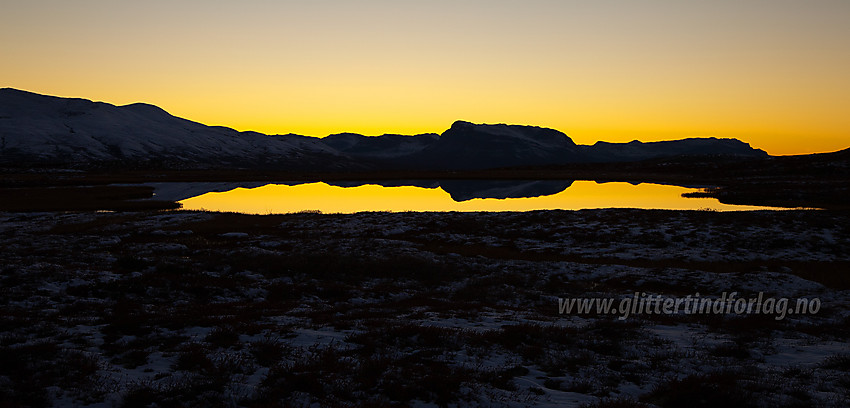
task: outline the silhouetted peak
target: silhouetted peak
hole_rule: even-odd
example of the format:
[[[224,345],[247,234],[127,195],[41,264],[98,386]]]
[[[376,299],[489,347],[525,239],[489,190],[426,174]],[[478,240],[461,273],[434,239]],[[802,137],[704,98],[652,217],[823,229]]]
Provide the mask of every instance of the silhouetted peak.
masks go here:
[[[120,107],[126,109],[143,114],[160,114],[171,115],[161,108],[157,106],[145,103],[135,103],[126,105]]]
[[[461,120],[458,120],[453,123],[450,128],[451,129],[470,128],[476,126],[473,123]]]
[[[337,137],[354,137],[358,138],[362,137],[366,137],[367,136],[358,133],[348,132],[341,132],[343,133],[339,133],[331,134],[325,137],[339,138]]]
[[[474,139],[482,141],[493,140],[522,140],[539,144],[554,145],[565,145],[574,146],[575,144],[567,135],[559,131],[549,128],[525,125],[491,124],[476,124],[465,121],[455,121],[448,130],[443,133],[441,137],[449,136],[450,139],[456,139],[461,138]]]

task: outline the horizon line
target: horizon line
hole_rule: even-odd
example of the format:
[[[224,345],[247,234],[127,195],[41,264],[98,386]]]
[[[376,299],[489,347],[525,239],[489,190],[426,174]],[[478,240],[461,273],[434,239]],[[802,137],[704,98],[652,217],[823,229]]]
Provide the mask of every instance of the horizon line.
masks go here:
[[[557,128],[532,124],[509,123],[505,122],[493,123],[477,123],[461,119],[454,120],[450,126],[441,132],[421,132],[410,134],[386,132],[381,134],[368,134],[346,131],[336,132],[323,135],[313,135],[290,132],[284,133],[267,133],[250,129],[242,130],[226,125],[205,123],[192,119],[175,115],[155,103],[140,101],[120,105],[107,101],[91,99],[79,96],[63,96],[37,92],[9,86],[3,86],[0,90],[10,90],[40,96],[64,99],[74,99],[83,100],[95,103],[102,103],[120,108],[135,105],[146,105],[156,107],[171,116],[210,127],[220,127],[230,129],[240,133],[256,133],[271,137],[278,136],[298,136],[322,139],[330,136],[348,134],[366,137],[395,136],[413,137],[423,135],[440,135],[457,122],[466,122],[474,125],[509,126],[519,126],[534,127],[558,131],[570,139],[574,140],[569,134]],[[794,156],[800,156],[832,153],[850,149],[850,146],[836,150],[819,151],[808,153],[776,154],[771,154],[767,150],[753,146],[745,140],[733,137],[719,137],[715,135],[691,135],[676,138],[646,141],[635,139],[628,142],[611,142],[604,140],[597,140],[590,144],[575,144],[581,146],[592,146],[599,143],[626,144],[635,142],[644,143],[651,143],[677,141],[689,139],[702,139],[735,140],[746,144],[753,149],[765,151],[771,157]]]

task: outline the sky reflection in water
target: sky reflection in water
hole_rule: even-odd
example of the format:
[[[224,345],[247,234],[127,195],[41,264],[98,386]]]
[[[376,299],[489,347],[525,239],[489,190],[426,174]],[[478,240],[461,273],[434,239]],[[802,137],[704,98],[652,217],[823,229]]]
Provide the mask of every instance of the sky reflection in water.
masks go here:
[[[210,192],[182,200],[183,209],[192,210],[225,211],[252,214],[273,214],[317,210],[323,213],[351,213],[367,211],[464,211],[525,211],[555,209],[571,210],[601,208],[630,208],[687,210],[708,209],[722,211],[776,209],[768,207],[730,205],[708,198],[685,198],[680,195],[699,189],[676,186],[642,183],[637,185],[621,182],[599,183],[592,181],[440,181],[380,182],[386,186],[356,182],[344,182],[331,185],[324,182],[273,184],[252,188],[237,188],[223,192]]]

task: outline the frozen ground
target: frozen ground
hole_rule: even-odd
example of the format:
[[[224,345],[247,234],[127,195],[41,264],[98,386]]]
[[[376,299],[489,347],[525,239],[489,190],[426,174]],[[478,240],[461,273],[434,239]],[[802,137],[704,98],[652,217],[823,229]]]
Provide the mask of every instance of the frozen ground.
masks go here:
[[[850,292],[850,214],[806,211],[729,213],[625,210],[591,210],[518,213],[366,213],[350,215],[300,214],[265,216],[187,212],[93,213],[0,213],[0,299],[0,399],[11,406],[189,406],[583,406],[850,406]],[[605,313],[559,314],[559,298],[627,298],[636,292],[680,298],[690,295],[719,296],[724,292],[822,301],[817,314],[790,315],[781,320],[765,315],[638,314],[624,319]]]

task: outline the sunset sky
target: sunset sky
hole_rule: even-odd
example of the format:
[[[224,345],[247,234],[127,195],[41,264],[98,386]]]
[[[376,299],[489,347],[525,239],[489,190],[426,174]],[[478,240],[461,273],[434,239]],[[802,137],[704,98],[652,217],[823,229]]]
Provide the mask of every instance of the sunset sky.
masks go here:
[[[721,0],[703,1],[436,0],[292,1],[270,0],[151,0],[140,2],[108,0],[4,0],[0,17],[0,86],[60,96],[81,97],[117,104],[145,102],[157,105],[173,114],[207,124],[272,133],[296,133],[317,136],[346,131],[368,134],[442,132],[455,120],[539,125],[562,130],[578,143],[664,140],[700,136],[735,137],[776,155],[832,151],[850,146],[850,1]]]

